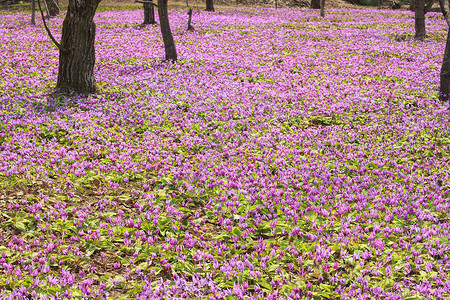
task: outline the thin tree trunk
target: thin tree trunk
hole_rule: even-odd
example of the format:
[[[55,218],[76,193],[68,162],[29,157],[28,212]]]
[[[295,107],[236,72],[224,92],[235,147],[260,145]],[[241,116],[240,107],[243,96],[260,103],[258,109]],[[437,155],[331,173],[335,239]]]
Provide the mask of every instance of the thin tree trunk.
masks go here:
[[[188,12],[188,25],[187,30],[189,31],[193,31],[194,29],[194,28],[191,23],[192,21],[192,9],[190,8]]]
[[[160,22],[160,26],[164,44],[165,50],[165,56],[166,60],[177,61],[177,54],[175,45],[174,41],[170,27],[169,18],[168,20],[167,0],[158,0],[158,13]]]
[[[419,40],[423,40],[424,39],[426,35],[425,20],[425,1],[423,0],[415,0],[415,38]]]
[[[46,5],[48,9],[48,15],[51,17],[57,16],[60,12],[60,10],[58,0],[45,0]]]
[[[206,11],[214,12],[215,11],[214,9],[213,0],[206,0]]]
[[[320,9],[320,0],[311,0],[310,8],[311,7],[313,9]]]
[[[448,32],[446,44],[443,61],[440,74],[440,92],[439,94],[440,100],[445,101],[449,101],[450,99],[450,29]]]
[[[321,17],[325,17],[325,13],[324,8],[325,4],[325,0],[321,0],[320,7],[320,13]]]
[[[79,93],[92,93],[96,92],[95,79],[93,73],[95,61],[95,47],[94,49],[96,27],[93,19],[100,0],[69,0],[69,4],[66,16],[63,23],[61,47],[59,55],[59,69],[58,74],[57,89],[65,92],[72,91]]]
[[[32,4],[31,19],[31,25],[35,25],[36,24],[35,22],[35,18],[36,4],[36,0],[32,0]]]
[[[143,4],[144,12],[144,20],[143,24],[156,24],[154,13],[154,5],[151,3],[145,3]]]
[[[409,10],[414,12],[415,10],[415,4],[416,0],[410,0],[409,6]]]
[[[443,15],[448,27],[448,32],[445,51],[444,53],[444,57],[441,69],[440,78],[440,91],[439,96],[440,100],[445,101],[450,101],[450,0],[439,0],[441,11]]]

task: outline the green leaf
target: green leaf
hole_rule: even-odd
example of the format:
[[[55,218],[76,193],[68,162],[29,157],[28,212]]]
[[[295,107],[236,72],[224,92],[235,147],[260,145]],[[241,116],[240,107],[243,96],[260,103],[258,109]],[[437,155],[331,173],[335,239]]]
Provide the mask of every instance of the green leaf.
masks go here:
[[[0,246],[0,255],[4,252],[8,257],[11,253],[10,249],[9,249],[4,246]]]
[[[231,281],[226,281],[228,282],[223,282],[219,284],[219,287],[224,288],[232,288],[233,286],[233,282]]]
[[[323,289],[328,292],[332,292],[335,288],[334,286],[326,284],[320,284],[320,288]]]
[[[446,245],[450,245],[450,242],[448,238],[446,237],[448,236],[444,236],[440,239],[440,243]]]
[[[327,298],[328,298],[332,295],[331,294],[330,292],[321,291],[317,291],[312,293],[314,294],[312,295],[320,297],[320,299]]]
[[[264,289],[271,291],[272,291],[272,288],[268,280],[264,278],[260,278],[257,283]]]
[[[239,237],[242,237],[242,232],[240,228],[238,227],[234,227],[232,231],[232,234]]]
[[[20,230],[22,231],[26,231],[27,229],[27,227],[25,223],[23,222],[16,222],[14,223],[14,227],[15,227]]]
[[[269,272],[273,272],[281,265],[277,264],[273,264],[268,267],[268,272],[271,273]]]

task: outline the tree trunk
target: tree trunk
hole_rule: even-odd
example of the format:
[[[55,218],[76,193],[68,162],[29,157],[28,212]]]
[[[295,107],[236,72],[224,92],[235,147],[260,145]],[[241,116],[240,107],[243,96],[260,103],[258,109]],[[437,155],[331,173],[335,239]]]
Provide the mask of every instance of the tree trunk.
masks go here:
[[[213,0],[206,0],[206,11],[214,12],[215,11],[214,9]]]
[[[415,38],[419,40],[423,40],[424,39],[426,35],[425,20],[425,1],[423,0],[415,0]]]
[[[58,0],[44,0],[46,3],[48,10],[48,15],[51,17],[57,16],[60,12],[60,10]]]
[[[35,25],[35,18],[36,4],[36,0],[32,0],[32,4],[31,17],[31,25]]]
[[[188,23],[187,30],[189,31],[193,31],[194,29],[194,28],[191,23],[192,21],[192,9],[190,8],[188,12]]]
[[[414,12],[415,10],[415,4],[416,0],[410,0],[409,6],[409,10]]]
[[[313,9],[320,9],[320,0],[311,0],[310,8],[311,7]]]
[[[170,27],[169,18],[168,20],[167,0],[158,0],[158,13],[160,22],[160,26],[164,44],[165,50],[165,56],[166,60],[177,61],[177,54],[175,45],[174,41]]]
[[[143,4],[144,12],[144,20],[143,24],[156,24],[154,13],[154,5],[151,3],[145,3]]]
[[[325,17],[324,4],[325,6],[325,0],[321,0],[320,7],[320,13],[321,17]]]
[[[450,29],[448,32],[446,44],[443,61],[440,74],[440,92],[439,94],[440,100],[445,101],[449,101],[450,99]]]
[[[446,45],[440,76],[440,91],[439,96],[440,100],[445,101],[449,101],[450,99],[450,40],[450,0],[439,0],[441,11],[443,15],[449,29],[447,37]]]
[[[65,92],[92,93],[96,92],[95,80],[93,72],[95,61],[95,47],[94,49],[96,27],[93,18],[99,2],[99,0],[70,0],[66,16],[63,23],[61,47],[59,55],[59,69],[58,74],[57,89]]]

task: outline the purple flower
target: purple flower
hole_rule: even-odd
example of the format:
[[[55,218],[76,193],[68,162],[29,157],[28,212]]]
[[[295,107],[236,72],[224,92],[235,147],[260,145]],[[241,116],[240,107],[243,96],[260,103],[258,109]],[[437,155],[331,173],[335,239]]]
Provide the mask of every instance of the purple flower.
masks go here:
[[[380,239],[377,239],[372,242],[372,246],[376,249],[383,250],[385,246],[385,242],[384,241]]]
[[[425,267],[425,271],[429,273],[433,270],[433,264],[429,262],[427,262]]]
[[[385,270],[385,276],[389,277],[392,276],[392,270],[390,265],[388,265]]]

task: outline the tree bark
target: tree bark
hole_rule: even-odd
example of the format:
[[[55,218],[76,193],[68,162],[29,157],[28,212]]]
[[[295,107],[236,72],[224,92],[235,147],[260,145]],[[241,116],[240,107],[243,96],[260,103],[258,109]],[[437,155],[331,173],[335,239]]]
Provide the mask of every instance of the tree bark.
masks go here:
[[[440,74],[440,92],[439,94],[440,100],[445,101],[449,101],[450,99],[450,29],[448,32],[446,44],[443,61]]]
[[[187,30],[189,31],[193,31],[194,29],[194,28],[191,23],[192,21],[192,9],[190,8],[188,12],[188,23]]]
[[[425,19],[425,1],[423,0],[415,0],[415,38],[419,40],[423,40],[426,36]]]
[[[171,30],[169,21],[168,17],[167,0],[158,0],[158,13],[160,22],[160,26],[164,44],[165,52],[165,59],[168,60],[177,61],[177,54],[175,45]]]
[[[324,8],[325,4],[325,0],[321,0],[320,7],[320,13],[321,17],[325,17],[325,13]]]
[[[96,27],[93,19],[100,0],[69,0],[69,4],[66,16],[63,23],[61,47],[59,55],[59,69],[58,74],[57,89],[64,92],[91,93],[96,93],[95,79],[93,73],[95,61],[95,47],[94,49]]]
[[[443,14],[444,18],[446,22],[450,29],[450,4],[449,0],[439,0],[441,11]]]
[[[35,25],[36,24],[35,22],[35,18],[36,4],[36,0],[32,0],[32,4],[31,17],[31,25]]]
[[[46,3],[48,10],[48,15],[51,17],[57,16],[60,12],[60,10],[58,0],[44,0]]]
[[[440,76],[440,89],[439,96],[440,100],[445,101],[449,101],[450,99],[450,40],[450,0],[439,0],[441,11],[443,15],[449,29],[447,37],[446,45]]]
[[[213,0],[206,0],[206,11],[214,12],[215,11],[214,9]]]
[[[320,0],[311,0],[310,8],[311,7],[313,9],[320,9]]]
[[[154,5],[150,3],[145,3],[143,4],[144,12],[144,20],[143,24],[156,24],[154,12]]]

